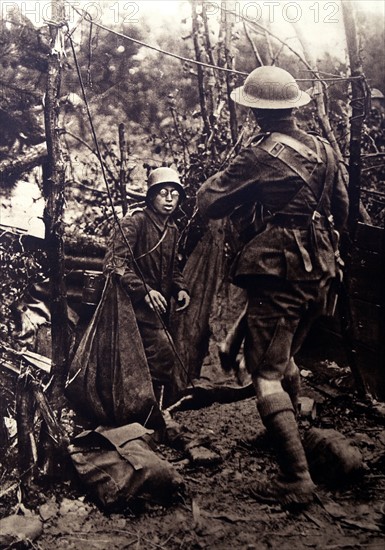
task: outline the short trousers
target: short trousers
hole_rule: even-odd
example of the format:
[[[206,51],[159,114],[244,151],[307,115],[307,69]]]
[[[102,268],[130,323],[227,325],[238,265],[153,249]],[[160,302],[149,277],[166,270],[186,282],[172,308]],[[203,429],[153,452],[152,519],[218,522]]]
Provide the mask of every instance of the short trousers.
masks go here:
[[[260,377],[270,380],[281,380],[289,364],[290,358],[298,352],[304,341],[315,319],[325,314],[329,289],[332,279],[326,279],[306,281],[289,281],[275,276],[255,276],[246,290],[248,297],[246,332],[244,347],[244,352],[247,369],[253,377]]]

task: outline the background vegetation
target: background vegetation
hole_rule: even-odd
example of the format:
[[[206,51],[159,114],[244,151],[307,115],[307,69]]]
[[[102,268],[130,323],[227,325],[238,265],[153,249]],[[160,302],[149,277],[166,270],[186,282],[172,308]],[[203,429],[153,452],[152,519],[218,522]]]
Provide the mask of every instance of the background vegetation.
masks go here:
[[[144,192],[148,169],[164,164],[177,166],[187,187],[188,199],[178,220],[182,230],[181,253],[187,257],[202,233],[202,221],[194,213],[196,190],[205,179],[220,168],[257,129],[244,109],[235,109],[228,96],[229,91],[244,80],[243,76],[204,67],[169,56],[107,31],[76,16],[71,28],[71,35],[103,157],[108,181],[119,215],[123,212],[118,182],[123,167],[127,190],[134,193]],[[262,63],[283,66],[301,80],[310,74],[301,60],[303,52],[277,33],[268,21],[253,24],[223,11],[211,17],[198,0],[191,4],[191,15],[181,21],[174,17],[167,26],[154,25],[154,18],[141,16],[140,24],[112,21],[104,24],[122,34],[180,56],[247,73]],[[44,141],[43,105],[45,92],[49,35],[46,24],[37,26],[16,9],[1,21],[0,60],[3,76],[0,104],[0,162],[26,154],[31,147]],[[60,109],[60,126],[66,169],[66,196],[65,223],[67,237],[85,235],[107,237],[113,218],[91,134],[73,55],[67,38],[66,46],[67,56],[63,61]],[[371,110],[368,103],[362,142],[363,163],[362,197],[374,225],[382,225],[384,217],[384,107]],[[1,313],[4,335],[9,332],[12,303],[21,296],[28,283],[47,274],[37,256],[3,240],[1,250],[3,292],[7,297]],[[369,86],[385,91],[384,28],[383,19],[369,11],[357,11],[365,76]],[[327,114],[341,151],[347,161],[349,136],[350,90],[348,80],[327,81],[324,89]],[[321,74],[348,77],[348,68],[344,56],[328,51],[319,54],[316,61]],[[317,107],[313,103],[299,114],[299,123],[305,128],[322,133]],[[3,171],[3,203],[18,179]],[[118,128],[122,122],[125,126],[127,144],[123,161],[119,145]],[[22,176],[41,185],[41,169],[37,169]],[[300,82],[303,89],[311,88],[312,82]],[[138,204],[137,196],[129,203]]]

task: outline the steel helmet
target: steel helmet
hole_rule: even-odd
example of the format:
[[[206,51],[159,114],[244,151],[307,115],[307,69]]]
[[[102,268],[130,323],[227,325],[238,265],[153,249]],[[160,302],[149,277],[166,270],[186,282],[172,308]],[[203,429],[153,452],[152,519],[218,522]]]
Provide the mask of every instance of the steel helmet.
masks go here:
[[[167,167],[161,167],[153,170],[150,174],[148,178],[147,187],[147,194],[146,196],[148,199],[149,193],[156,192],[156,188],[159,188],[166,184],[170,184],[174,185],[179,192],[182,199],[184,198],[185,194],[183,186],[180,180],[179,175],[174,169]]]
[[[371,98],[374,99],[384,99],[384,95],[379,89],[373,88],[371,91]]]
[[[290,73],[283,69],[273,66],[262,66],[253,70],[246,79],[244,85],[235,89],[231,93],[231,98],[237,103],[248,107],[260,109],[288,109],[302,106],[310,102],[311,98],[308,93],[301,90],[294,78]]]

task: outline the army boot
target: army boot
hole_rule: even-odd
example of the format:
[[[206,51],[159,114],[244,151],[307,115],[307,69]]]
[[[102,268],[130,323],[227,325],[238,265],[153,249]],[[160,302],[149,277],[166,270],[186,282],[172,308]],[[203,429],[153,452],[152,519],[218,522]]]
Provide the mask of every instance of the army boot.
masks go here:
[[[282,380],[282,386],[285,392],[289,394],[294,410],[296,417],[299,413],[299,396],[301,388],[301,381],[299,369],[295,362],[293,358],[291,358]]]
[[[277,454],[281,472],[277,479],[255,482],[250,489],[250,493],[256,500],[269,503],[279,503],[284,505],[293,504],[308,504],[313,500],[315,488],[310,475],[304,449],[300,437],[290,397],[286,392],[278,392],[261,398],[258,402],[258,409],[268,433],[271,437]]]

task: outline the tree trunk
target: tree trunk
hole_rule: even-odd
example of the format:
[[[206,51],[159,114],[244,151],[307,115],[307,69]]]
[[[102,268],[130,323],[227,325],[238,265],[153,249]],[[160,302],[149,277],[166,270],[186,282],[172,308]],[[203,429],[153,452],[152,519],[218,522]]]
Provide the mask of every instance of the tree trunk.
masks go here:
[[[35,410],[35,402],[33,393],[31,387],[31,377],[28,372],[24,372],[18,376],[16,391],[16,413],[17,425],[18,447],[18,457],[19,473],[21,481],[28,486],[33,477],[37,454],[33,430]]]
[[[54,411],[59,417],[64,398],[64,390],[67,371],[67,361],[69,346],[69,340],[66,289],[64,279],[64,261],[63,224],[65,172],[58,129],[59,102],[61,77],[61,58],[64,53],[64,38],[63,31],[60,26],[50,25],[51,39],[51,49],[48,61],[47,83],[44,114],[48,159],[43,168],[43,190],[45,198],[44,222],[46,230],[45,241],[50,270],[50,296],[52,347],[52,382],[47,393]],[[39,450],[43,455],[44,473],[50,475],[54,469],[54,463],[51,459],[49,449],[53,446],[43,425],[39,445]],[[64,0],[52,1],[52,14],[57,22],[64,21]]]
[[[232,145],[235,145],[237,141],[238,129],[236,110],[234,102],[230,99],[230,94],[232,90],[232,82],[233,76],[227,72],[226,75],[226,81],[227,97],[230,120],[230,128],[232,141]],[[225,64],[226,68],[234,69],[234,57],[231,51],[231,36],[232,24],[229,20],[227,16],[227,12],[224,12],[225,19],[224,24],[224,38],[225,36],[224,45]]]
[[[351,120],[349,170],[349,193],[350,203],[349,222],[350,234],[354,232],[358,220],[360,208],[360,191],[361,169],[361,146],[362,126],[365,115],[365,107],[367,100],[362,62],[360,55],[355,22],[353,3],[349,0],[341,3],[347,43],[351,76],[355,78],[351,81],[352,95],[352,113]]]
[[[263,66],[264,64],[261,57],[257,46],[254,42],[251,36],[246,23],[244,20],[243,25],[243,26],[245,33],[245,34],[250,44],[255,56],[257,65],[256,66],[256,67]]]
[[[313,70],[315,78],[313,85],[315,90],[314,99],[316,103],[318,116],[320,121],[321,127],[326,137],[338,155],[339,160],[343,161],[343,156],[340,149],[333,131],[331,127],[325,105],[323,87],[318,70],[317,64],[311,51],[311,49],[302,31],[301,24],[297,23],[292,24],[301,43],[306,61]]]
[[[122,122],[119,126],[119,137],[120,159],[120,167],[119,184],[122,203],[122,207],[123,215],[127,214],[128,206],[127,202],[126,183],[127,176],[126,172],[127,152],[127,145],[125,131],[125,126]]]
[[[48,160],[44,166],[43,177],[43,189],[46,202],[44,213],[46,249],[50,266],[50,275],[52,339],[52,368],[53,382],[51,386],[50,396],[55,409],[59,407],[64,391],[65,378],[67,373],[68,329],[66,291],[64,281],[64,261],[63,224],[65,172],[58,129],[58,100],[60,96],[61,70],[61,56],[64,52],[60,50],[63,31],[55,25],[50,27],[52,46],[48,61],[48,71],[44,113]],[[64,1],[52,2],[52,11],[58,21],[61,12],[64,20]]]
[[[204,71],[202,65],[197,65],[198,83],[199,97],[202,117],[203,121],[204,129],[204,133],[207,141],[210,133],[210,126],[208,114],[206,96],[204,84]],[[197,0],[192,0],[192,27],[193,41],[195,53],[195,57],[198,62],[202,61],[201,51],[201,47],[199,42],[199,38],[200,34],[199,29],[197,9]]]
[[[306,62],[311,68],[315,77],[313,84],[315,91],[314,97],[317,107],[317,111],[321,126],[325,136],[332,146],[337,155],[339,161],[346,185],[350,190],[350,177],[347,173],[343,154],[340,149],[329,120],[325,105],[323,87],[318,70],[316,62],[312,54],[308,43],[302,31],[301,26],[297,23],[292,23],[293,26],[302,45],[303,50]],[[354,207],[356,217],[355,219],[357,223],[359,214],[362,221],[366,223],[370,223],[370,217],[360,201],[358,196],[358,207]],[[352,17],[352,7],[350,7],[350,17]],[[344,11],[345,9],[344,2],[341,2]],[[357,197],[354,197],[355,202]]]
[[[43,163],[47,155],[46,144],[42,143],[34,146],[16,157],[4,160],[0,164],[0,168],[1,180],[4,185],[12,185],[22,174]]]

